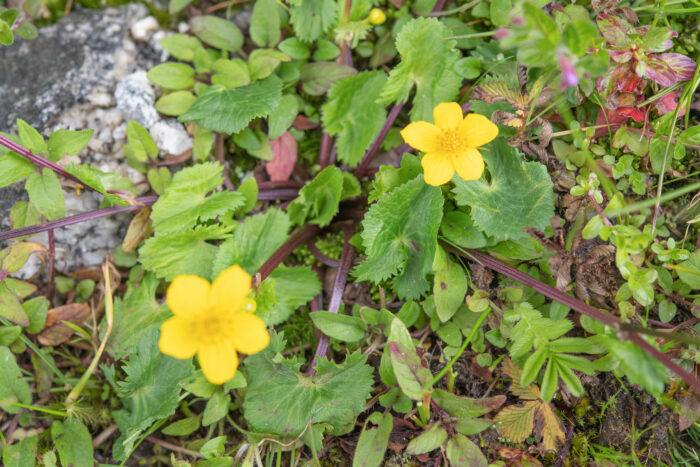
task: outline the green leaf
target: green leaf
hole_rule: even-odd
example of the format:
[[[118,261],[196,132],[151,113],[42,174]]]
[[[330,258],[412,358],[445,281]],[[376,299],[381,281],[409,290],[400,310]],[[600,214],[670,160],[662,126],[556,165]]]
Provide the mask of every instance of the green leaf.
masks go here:
[[[468,214],[458,211],[451,211],[443,217],[441,228],[441,232],[448,240],[464,248],[482,248],[486,246],[487,242],[485,236],[479,229],[475,228],[472,219]]]
[[[290,57],[295,60],[307,60],[310,56],[310,49],[308,44],[295,37],[290,37],[281,42],[278,47],[279,49]]]
[[[0,44],[5,45],[11,45],[14,40],[14,35],[11,26],[6,22],[0,19]]]
[[[214,137],[212,132],[196,124],[194,125],[193,152],[193,157],[200,162],[207,159],[213,146]]]
[[[288,62],[292,59],[285,54],[279,51],[272,49],[255,49],[250,55],[248,59],[248,67],[250,75],[252,81],[263,79],[271,75],[281,62]]]
[[[174,413],[177,407],[181,390],[179,383],[195,372],[191,360],[178,360],[160,353],[158,346],[158,331],[152,330],[141,337],[136,348],[132,350],[129,361],[122,367],[127,376],[125,380],[114,383],[115,390],[122,402],[124,408],[111,412],[121,432],[126,453],[130,451],[129,443],[134,443],[136,434],[146,429],[155,421],[168,417]],[[104,368],[109,379],[114,380],[114,368]]]
[[[28,123],[21,119],[17,119],[17,123],[18,133],[23,146],[36,154],[47,153],[48,149],[46,142],[39,132],[29,125]]]
[[[92,438],[88,430],[78,418],[67,418],[63,424],[61,421],[54,421],[51,430],[51,435],[55,446],[58,452],[62,465],[66,466],[81,467],[90,467],[94,466],[93,453]]]
[[[679,141],[685,144],[691,144],[700,145],[700,125],[688,128],[682,132],[679,136]]]
[[[436,272],[434,279],[433,291],[435,303],[436,312],[441,322],[446,322],[454,315],[459,307],[464,303],[464,299],[467,291],[468,283],[465,273],[458,264],[448,260],[447,267]]]
[[[294,0],[290,2],[291,6],[290,11],[290,22],[293,26],[297,37],[303,41],[310,42],[317,40],[324,33],[328,32],[335,23],[338,13],[338,5],[332,0]]]
[[[293,95],[284,95],[279,102],[278,106],[273,110],[269,117],[268,126],[268,135],[270,139],[276,139],[289,129],[299,112],[299,101],[297,97]]]
[[[181,122],[193,121],[210,130],[230,134],[237,133],[245,127],[255,118],[268,116],[274,109],[281,98],[281,81],[273,74],[264,80],[258,81],[248,86],[229,90],[222,86],[213,86],[199,97],[186,113],[178,117]]]
[[[156,101],[155,106],[156,110],[161,113],[170,116],[178,116],[186,112],[196,100],[196,97],[189,91],[175,91],[162,96]]]
[[[147,174],[147,178],[149,183],[151,187],[157,194],[162,195],[167,187],[171,180],[172,175],[170,171],[167,167],[153,167],[148,170]]]
[[[220,245],[213,267],[213,276],[217,276],[222,271],[236,263],[253,276],[263,264],[289,237],[288,232],[291,225],[288,215],[283,211],[273,208],[263,213],[246,217],[243,223],[239,224],[231,237]]]
[[[653,357],[645,352],[635,343],[628,341],[620,341],[614,337],[601,335],[600,338],[603,344],[607,347],[617,360],[631,384],[638,384],[657,397],[663,392],[667,378],[665,366]]]
[[[238,88],[249,85],[251,81],[251,77],[249,72],[248,65],[242,60],[238,58],[232,59],[218,59],[212,66],[214,72],[211,79],[213,85],[222,85],[230,89]]]
[[[174,436],[186,436],[192,433],[200,428],[200,416],[192,416],[177,421],[172,423],[161,430],[162,433],[167,435]]]
[[[289,205],[288,210],[291,221],[298,226],[307,221],[320,226],[327,226],[338,212],[343,186],[343,173],[336,165],[327,167],[301,189],[297,198]]]
[[[355,74],[356,70],[349,66],[337,63],[333,61],[325,61],[321,62],[315,62],[309,63],[303,66],[300,71],[300,79],[302,83],[302,90],[306,93],[312,96],[320,96],[326,93],[330,88],[332,84],[342,79]]]
[[[337,136],[336,143],[338,159],[353,168],[360,162],[366,151],[376,138],[386,119],[386,111],[384,105],[377,102],[383,86],[386,81],[386,75],[381,70],[362,73],[342,79],[334,84],[330,89],[327,102],[322,106],[322,118],[323,126],[328,134]]]
[[[403,393],[411,399],[421,401],[425,392],[431,392],[430,384],[432,377],[429,369],[422,366],[420,357],[417,355],[416,350],[411,337],[406,327],[400,319],[395,318],[391,325],[387,346],[388,348],[394,375]]]
[[[183,9],[193,1],[191,0],[170,0],[168,10],[170,14],[174,14],[177,13]]]
[[[202,419],[202,426],[208,426],[222,419],[228,412],[231,402],[230,395],[222,390],[218,390],[210,397],[206,404]]]
[[[700,289],[700,250],[699,250],[692,253],[688,259],[678,264],[679,267],[684,268],[676,270],[681,281],[694,289]]]
[[[213,162],[209,162],[182,169],[176,173],[162,195],[153,206],[151,216],[153,227],[158,235],[179,230],[180,231],[190,228],[198,222],[204,222],[233,211],[242,205],[244,201],[243,196],[238,192],[220,191],[207,196],[211,192],[223,183],[222,169],[220,164]]]
[[[17,414],[22,408],[10,405],[13,402],[19,402],[25,404],[31,404],[31,392],[28,384],[24,378],[17,364],[14,356],[7,346],[0,346],[0,379],[3,383],[0,386],[0,408],[6,412],[12,414]]]
[[[201,42],[196,38],[185,34],[173,34],[160,39],[160,45],[177,59],[188,62],[193,62],[195,55],[195,51],[202,46]]]
[[[485,467],[489,464],[478,446],[462,434],[457,434],[447,442],[446,455],[452,467]]]
[[[279,41],[281,37],[281,16],[282,10],[275,0],[260,0],[255,3],[250,21],[250,34],[251,38],[256,45],[260,47],[274,47]]]
[[[204,444],[200,449],[200,453],[207,459],[216,460],[213,458],[221,456],[225,452],[226,436],[220,436],[211,439]]]
[[[194,76],[194,69],[188,65],[180,63],[163,63],[150,69],[147,74],[148,79],[155,84],[167,89],[184,89],[192,87],[195,83]]]
[[[431,286],[425,277],[432,270],[431,265],[436,250],[437,234],[442,214],[443,199],[440,189],[425,184],[422,175],[419,176],[395,189],[371,206],[364,219],[363,224],[362,240],[368,257],[353,270],[359,280],[370,280],[377,283],[396,275],[391,285],[401,299],[417,299]]]
[[[471,216],[476,227],[486,234],[501,240],[514,240],[530,236],[521,229],[528,227],[534,227],[542,230],[549,225],[549,220],[554,214],[554,196],[553,185],[546,167],[538,162],[522,162],[512,147],[501,137],[490,144],[490,151],[482,151],[492,178],[490,184],[485,180],[466,181],[456,176],[454,192],[457,204],[471,207]]]
[[[455,431],[464,435],[468,435],[469,436],[477,434],[493,426],[493,421],[489,419],[473,418],[465,418],[457,420],[454,426]]]
[[[254,208],[257,203],[258,199],[258,185],[256,180],[253,176],[244,180],[239,186],[238,191],[243,195],[245,199],[245,203],[242,207],[238,209],[237,213],[245,214],[250,212]]]
[[[317,311],[309,313],[309,315],[315,326],[322,332],[328,336],[344,342],[357,342],[363,338],[367,329],[367,325],[362,319],[352,316],[345,315],[337,313],[331,313],[327,311]]]
[[[340,54],[340,50],[333,42],[323,39],[319,39],[317,42],[317,48],[313,55],[313,59],[316,61],[322,61],[333,60],[337,58]]]
[[[64,198],[59,179],[55,173],[47,168],[43,168],[41,174],[36,172],[31,174],[27,179],[25,185],[31,203],[41,214],[49,220],[55,220],[66,216],[66,211]]]
[[[215,48],[230,52],[236,52],[243,46],[243,35],[237,26],[232,22],[225,19],[213,16],[204,15],[198,16],[190,20],[192,31],[198,38]]]
[[[3,146],[0,146],[0,188],[7,186],[26,177],[34,172],[37,168],[30,161],[14,152],[10,151]],[[5,136],[9,135],[3,134]]]
[[[447,431],[442,427],[440,422],[436,422],[429,426],[419,435],[408,443],[406,449],[406,453],[413,455],[417,455],[430,452],[441,446],[447,439]]]
[[[434,108],[438,103],[454,101],[457,97],[462,80],[454,70],[454,65],[461,56],[455,48],[455,41],[445,39],[453,34],[435,18],[417,18],[408,22],[399,32],[396,41],[396,47],[401,55],[401,62],[390,73],[381,96],[383,103],[406,102],[415,83],[417,87],[411,112],[411,121],[421,120],[432,122]]]
[[[474,57],[467,57],[463,58],[456,62],[455,67],[455,72],[463,78],[468,79],[475,79],[479,77],[481,73],[481,62],[478,58]]]
[[[308,303],[321,292],[321,284],[316,273],[309,267],[288,267],[280,264],[262,283],[257,296],[257,309],[256,313],[268,326],[278,324],[284,321],[299,307]]]
[[[112,332],[107,342],[106,351],[116,360],[125,358],[146,335],[160,328],[161,324],[171,315],[165,304],[160,304],[156,297],[156,291],[160,282],[152,272],[147,272],[141,277],[127,282],[127,290],[123,297],[115,297],[114,302],[114,322]],[[106,318],[103,318],[100,328],[100,335],[104,336],[107,326]]]
[[[382,416],[380,412],[375,412],[369,416],[360,435],[353,458],[353,467],[379,467],[384,459],[385,454],[388,444],[389,437],[393,429],[393,418],[391,413],[386,413]],[[373,429],[369,427],[370,422],[376,423],[378,427]]]
[[[53,162],[57,162],[64,154],[76,155],[88,144],[94,132],[92,129],[78,131],[58,130],[50,135],[48,143],[48,150],[50,158]]]
[[[307,427],[308,423],[329,423],[333,428],[332,433],[336,435],[347,433],[353,429],[357,415],[363,411],[373,384],[373,368],[365,363],[367,359],[359,351],[349,355],[343,363],[337,364],[321,358],[316,367],[316,373],[313,377],[300,373],[275,357],[276,353],[284,349],[284,342],[277,334],[268,348],[257,354],[248,356],[245,361],[249,377],[249,384],[244,403],[244,416],[254,430],[263,433],[274,433],[287,439],[296,437]]]
[[[194,229],[181,232],[173,232],[154,236],[145,241],[139,250],[140,260],[146,269],[154,271],[157,277],[170,281],[180,274],[192,274],[211,279],[212,265],[217,253],[218,247],[208,243],[207,240],[221,240],[229,237],[227,229],[219,226],[201,226]]]
[[[47,317],[49,306],[49,302],[45,297],[39,296],[23,302],[22,307],[26,314],[29,320],[29,325],[26,329],[27,333],[36,334],[43,330]]]
[[[12,445],[4,445],[2,461],[5,467],[32,467],[36,465],[37,455],[36,453],[37,449],[38,435],[33,435],[20,439],[19,442]],[[49,466],[45,463],[43,465]]]
[[[511,0],[493,0],[490,5],[490,14],[491,22],[496,26],[507,26],[510,22],[510,14],[512,9],[512,5]]]
[[[469,418],[478,417],[499,408],[506,401],[506,397],[503,395],[481,398],[478,399],[459,396],[441,389],[435,388],[433,391],[432,398],[439,407],[451,415],[457,418]]]
[[[116,173],[108,173],[102,172],[92,166],[85,164],[76,165],[72,163],[65,170],[70,173],[83,182],[93,188],[104,196],[107,203],[114,205],[126,206],[129,203],[116,194],[108,193],[107,190],[117,190],[126,191],[135,194],[136,190],[131,180]]]
[[[146,162],[149,158],[155,160],[158,155],[158,148],[150,133],[137,122],[130,119],[127,124],[127,139],[134,156],[139,162]]]
[[[550,402],[553,397],[558,385],[558,376],[557,365],[555,360],[550,358],[545,371],[542,382],[541,387],[541,399],[546,402]]]

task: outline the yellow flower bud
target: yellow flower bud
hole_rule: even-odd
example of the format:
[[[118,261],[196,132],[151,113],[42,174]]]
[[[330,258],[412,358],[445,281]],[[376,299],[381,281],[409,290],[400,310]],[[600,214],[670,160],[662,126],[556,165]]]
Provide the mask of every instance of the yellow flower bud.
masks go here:
[[[383,24],[386,20],[386,16],[385,14],[381,9],[377,8],[374,8],[370,11],[369,16],[369,22],[374,25],[379,25]]]

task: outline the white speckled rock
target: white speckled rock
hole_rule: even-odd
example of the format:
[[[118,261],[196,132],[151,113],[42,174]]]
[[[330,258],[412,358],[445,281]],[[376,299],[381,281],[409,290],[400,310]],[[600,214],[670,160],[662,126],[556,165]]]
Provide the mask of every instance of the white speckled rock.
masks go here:
[[[152,16],[149,16],[138,21],[131,26],[130,31],[133,38],[138,41],[144,42],[148,41],[153,34],[159,29],[159,25],[156,19]]]
[[[124,120],[135,120],[144,127],[148,128],[155,124],[159,119],[158,113],[154,106],[155,100],[155,93],[146,75],[146,71],[140,70],[127,76],[117,84],[114,95],[116,102],[117,109],[121,112]]]
[[[159,149],[162,153],[174,155],[183,153],[185,151],[192,148],[193,144],[192,138],[188,134],[183,125],[173,118],[168,120],[162,120],[153,125],[149,130]]]

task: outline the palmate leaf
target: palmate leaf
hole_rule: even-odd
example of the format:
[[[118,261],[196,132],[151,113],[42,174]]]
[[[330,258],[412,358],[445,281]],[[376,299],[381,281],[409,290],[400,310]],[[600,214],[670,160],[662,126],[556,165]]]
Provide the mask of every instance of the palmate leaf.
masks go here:
[[[455,48],[455,40],[444,40],[452,34],[448,28],[434,18],[418,18],[410,21],[400,31],[396,40],[396,47],[401,56],[401,63],[392,70],[382,92],[381,100],[385,104],[407,100],[414,83],[417,87],[410,116],[413,121],[420,120],[432,122],[432,113],[435,106],[440,103],[453,101],[457,95],[462,81],[461,77],[454,71],[454,64],[460,59],[460,54]]]
[[[213,268],[213,277],[218,276],[221,271],[230,266],[237,264],[250,274],[254,275],[260,267],[288,238],[288,233],[291,223],[286,212],[276,209],[269,209],[266,213],[246,217],[243,223],[239,225],[230,238],[221,244],[216,257]]]
[[[290,4],[290,21],[294,28],[297,37],[301,40],[307,42],[312,42],[319,38],[322,34],[326,32],[335,24],[338,13],[338,5],[332,0],[293,0],[289,2]]]
[[[354,426],[356,417],[363,410],[373,384],[373,368],[365,363],[367,359],[359,351],[349,355],[343,363],[337,364],[321,358],[317,366],[316,376],[307,376],[277,360],[276,354],[283,349],[285,344],[280,335],[276,335],[268,348],[261,352],[247,357],[245,363],[249,375],[248,388],[244,405],[244,416],[254,430],[263,433],[273,433],[288,438],[295,438],[311,423],[327,423],[332,426],[332,434],[339,435],[349,432]]]
[[[257,292],[257,309],[256,313],[268,326],[278,324],[286,320],[297,308],[310,302],[321,290],[321,284],[316,273],[306,266],[294,267],[288,267],[284,265],[280,265],[262,283]]]
[[[224,191],[214,193],[209,196],[207,194],[222,184],[223,180],[221,165],[217,163],[211,162],[196,165],[179,171],[175,174],[162,195],[153,206],[151,216],[154,228],[157,234],[186,230],[192,227],[199,221],[206,221],[236,209],[245,203],[244,197],[241,193]]]
[[[393,190],[371,206],[363,221],[362,241],[368,257],[353,270],[359,280],[369,280],[376,283],[394,276],[393,287],[401,299],[417,299],[431,286],[425,277],[430,272],[436,248],[437,234],[442,216],[443,197],[439,188],[427,185],[423,179],[421,175]]]
[[[267,78],[256,82],[250,85],[233,89],[229,89],[220,85],[215,85],[201,95],[184,114],[179,117],[180,122],[192,121],[209,130],[229,134],[237,133],[247,126],[254,118],[265,117],[273,111],[281,98],[282,82],[278,77],[272,75]]]
[[[334,84],[329,91],[327,103],[322,107],[323,119],[323,126],[330,135],[339,135],[336,143],[339,159],[353,167],[359,163],[367,149],[377,136],[386,118],[385,106],[377,101],[387,76],[381,71],[373,71],[362,73],[342,79]]]
[[[344,179],[342,171],[337,166],[329,166],[321,172],[301,189],[298,196],[288,207],[288,211],[291,221],[297,225],[302,225],[305,221],[322,226],[328,225],[338,211],[343,188]]]
[[[490,184],[483,178],[473,181],[465,181],[456,176],[454,192],[457,204],[471,207],[471,217],[477,227],[486,234],[494,237],[499,240],[516,240],[529,235],[521,229],[528,227],[543,229],[549,224],[549,220],[554,214],[554,195],[552,182],[545,166],[537,162],[523,162],[512,147],[502,138],[498,138],[482,152],[491,176]]]

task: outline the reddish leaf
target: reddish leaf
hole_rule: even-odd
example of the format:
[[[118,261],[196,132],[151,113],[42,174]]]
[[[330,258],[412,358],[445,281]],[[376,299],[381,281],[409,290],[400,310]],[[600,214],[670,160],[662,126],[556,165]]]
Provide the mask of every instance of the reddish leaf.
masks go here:
[[[284,132],[280,137],[270,141],[270,145],[274,156],[272,161],[266,163],[265,168],[272,181],[284,181],[288,180],[294,170],[297,159],[297,144],[294,138],[289,132]]]
[[[640,76],[648,78],[656,82],[664,87],[673,86],[678,80],[678,76],[667,62],[656,56],[649,55],[635,64],[635,72]],[[664,55],[671,55],[669,54],[662,54],[660,57]],[[677,56],[681,54],[673,54]]]
[[[654,103],[654,107],[655,107],[661,116],[672,111],[674,111],[678,104],[676,94],[672,92],[664,96],[658,100]],[[685,115],[685,108],[682,108],[679,112],[679,116]]]
[[[292,123],[293,127],[299,130],[308,130],[316,128],[320,125],[318,122],[312,122],[308,117],[301,115],[297,115]]]
[[[674,46],[672,39],[678,36],[678,33],[668,28],[655,28],[653,31],[649,32],[650,26],[645,26],[637,28],[636,32],[644,38],[641,48],[647,52],[662,52]]]
[[[676,53],[665,53],[658,56],[659,59],[668,65],[676,76],[676,81],[683,81],[690,80],[693,76],[697,67],[696,62],[684,55]]]
[[[625,63],[629,62],[633,55],[630,50],[610,50],[610,56],[612,60],[618,63]]]
[[[620,107],[619,107],[616,112],[624,116],[633,118],[637,122],[642,122],[644,119],[644,112],[637,108],[633,107]]]
[[[90,316],[90,307],[84,303],[73,303],[48,310],[46,323],[43,331],[38,335],[38,339],[41,344],[47,346],[52,346],[60,344],[68,340],[73,333],[74,330],[62,323],[66,321],[79,325]]]
[[[627,48],[629,45],[628,35],[632,32],[632,26],[625,20],[620,17],[612,16],[604,13],[598,14],[597,23],[602,35],[611,46],[617,48]]]
[[[680,398],[681,408],[679,418],[679,431],[683,431],[700,419],[700,398],[693,394],[689,394]]]

